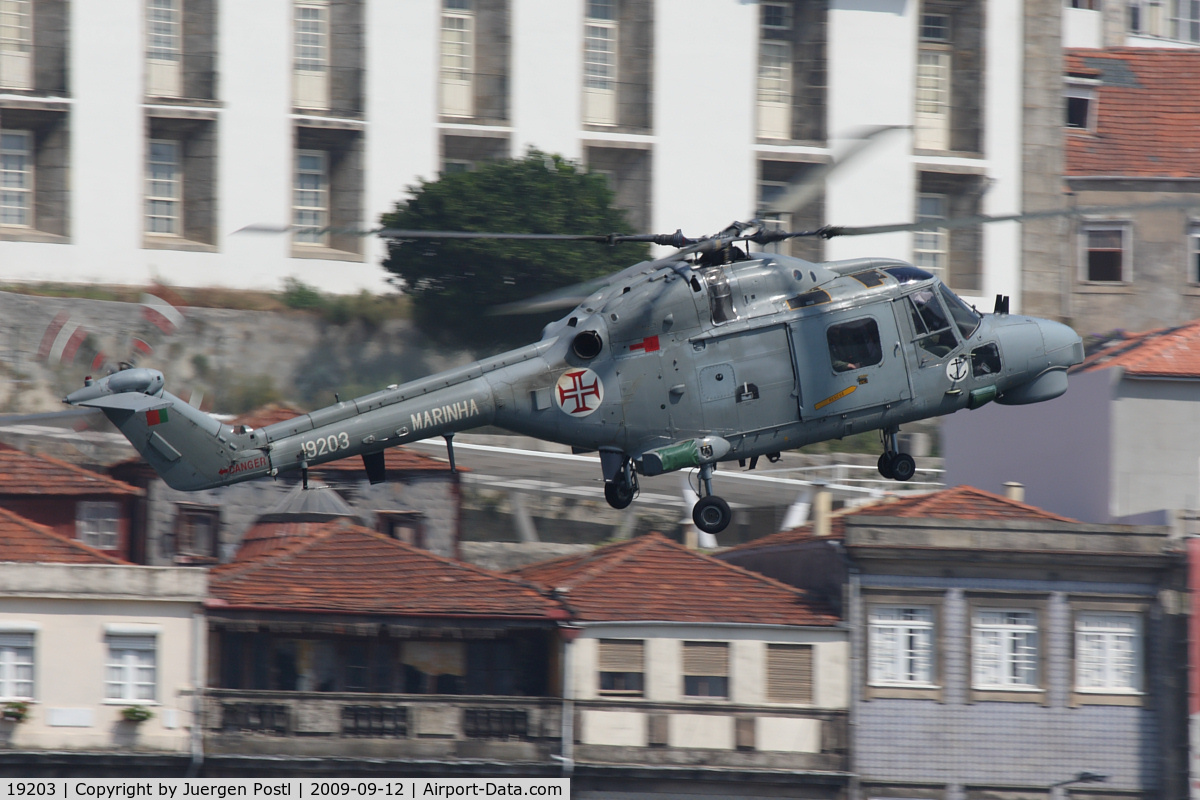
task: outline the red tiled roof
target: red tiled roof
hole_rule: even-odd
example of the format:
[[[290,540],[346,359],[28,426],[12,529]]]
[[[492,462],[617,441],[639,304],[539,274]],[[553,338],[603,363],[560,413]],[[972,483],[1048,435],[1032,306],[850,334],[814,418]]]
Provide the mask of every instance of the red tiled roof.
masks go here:
[[[450,471],[449,463],[403,447],[392,447],[384,451],[385,467],[388,472],[417,471]],[[361,457],[354,456],[322,464],[311,468],[314,473],[327,471],[342,472],[361,472],[365,470]],[[460,466],[458,471],[468,471]]]
[[[1096,87],[1096,125],[1094,131],[1071,130],[1066,137],[1066,172],[1068,176],[1113,176],[1187,178],[1200,178],[1200,51],[1189,49],[1116,48],[1099,50],[1071,49],[1066,52],[1065,67],[1068,74],[1098,76],[1100,82]]]
[[[304,415],[308,412],[297,407],[284,403],[271,403],[241,415],[231,420],[229,424],[235,426],[242,425],[256,429]]]
[[[127,562],[57,533],[45,527],[17,515],[0,507],[0,562],[102,564],[123,564]]]
[[[0,444],[0,495],[138,495],[142,492],[134,486],[48,456],[31,454]]]
[[[1143,377],[1200,378],[1200,319],[1178,326],[1131,334],[1119,334],[1088,355],[1074,371],[1092,371],[1119,366],[1129,375]]]
[[[958,486],[933,492],[886,499],[880,502],[851,509],[833,516],[830,521],[830,539],[838,539],[844,536],[846,519],[866,517],[932,518],[974,520],[990,520],[1017,519],[1064,522],[1077,522],[1072,519],[1020,502],[970,486]],[[797,528],[762,537],[732,548],[728,551],[743,551],[814,539],[811,523]]]
[[[600,548],[587,554],[570,556],[525,566],[511,572],[559,593],[560,599],[568,606],[573,618],[585,621],[641,621],[716,622],[826,626],[837,624],[838,618],[824,605],[809,599],[806,592],[685,548],[657,533]]]
[[[322,523],[308,523],[304,531],[291,522],[289,541],[257,557],[214,568],[210,574],[210,594],[217,600],[234,607],[271,610],[423,616],[518,617],[549,620],[566,617],[559,604],[519,580],[412,547],[341,519]]]

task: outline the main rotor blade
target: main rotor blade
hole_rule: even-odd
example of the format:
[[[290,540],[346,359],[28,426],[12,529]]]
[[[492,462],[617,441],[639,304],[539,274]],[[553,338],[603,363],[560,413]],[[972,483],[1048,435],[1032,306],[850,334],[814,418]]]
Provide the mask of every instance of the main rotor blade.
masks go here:
[[[789,185],[781,196],[762,210],[767,214],[787,214],[796,213],[815,199],[824,189],[826,179],[834,172],[846,164],[854,160],[880,135],[890,131],[907,129],[911,126],[881,125],[856,130],[847,138],[854,143],[835,160],[820,164],[805,173],[801,178]]]
[[[680,229],[671,234],[561,234],[452,231],[424,231],[412,230],[380,229],[371,232],[383,238],[419,240],[456,239],[572,241],[589,241],[608,244],[631,243],[649,243],[666,246],[683,247],[696,241],[682,235]]]
[[[1059,217],[1083,217],[1105,215],[1115,212],[1175,208],[1200,207],[1200,197],[1187,200],[1174,200],[1100,206],[1082,206],[1043,210],[1004,215],[979,215],[910,223],[856,227],[846,226],[829,226],[817,230],[785,234],[789,238],[796,236],[820,236],[824,238],[832,238],[836,236],[854,236],[907,231],[930,231],[942,229],[954,229],[998,222],[1006,222]]]

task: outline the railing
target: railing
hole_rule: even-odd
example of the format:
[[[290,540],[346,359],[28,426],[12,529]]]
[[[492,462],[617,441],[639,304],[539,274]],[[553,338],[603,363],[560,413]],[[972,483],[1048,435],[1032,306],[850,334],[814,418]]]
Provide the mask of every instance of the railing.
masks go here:
[[[555,698],[295,692],[210,689],[206,692],[203,722],[207,748],[212,752],[296,755],[341,755],[371,753],[393,757],[455,757],[548,760],[552,753],[558,753],[561,728],[561,701]]]

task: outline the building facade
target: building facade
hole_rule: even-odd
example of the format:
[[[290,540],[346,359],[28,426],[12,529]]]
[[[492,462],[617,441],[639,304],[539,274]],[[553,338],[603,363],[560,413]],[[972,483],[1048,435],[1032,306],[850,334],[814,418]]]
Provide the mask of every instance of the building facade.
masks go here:
[[[372,228],[415,181],[537,147],[605,174],[636,229],[703,235],[762,213],[790,228],[882,224],[1054,206],[1061,201],[1061,0],[952,0],[851,2],[847,0],[421,0],[397,4],[372,0],[274,0],[249,5],[222,0],[122,0],[99,9],[78,0],[6,0],[6,33],[0,48],[6,190],[0,225],[0,278],[276,288],[286,276],[336,292],[385,288],[381,242],[347,231]],[[978,300],[1003,292],[1020,305],[1023,264],[1034,263],[1024,280],[1057,269],[1041,232],[1006,223],[982,229],[949,229],[792,243],[794,254],[813,259],[882,255],[904,257],[943,275],[959,294]],[[844,156],[867,134],[888,128],[805,202],[786,191],[794,182]]]
[[[203,608],[207,577],[201,569],[140,567],[129,564],[8,512],[0,512],[0,685],[0,739],[3,743],[0,763],[23,774],[40,773],[43,764],[70,762],[101,775],[130,768],[141,757],[164,753],[181,775],[200,733],[197,723],[205,659]]]

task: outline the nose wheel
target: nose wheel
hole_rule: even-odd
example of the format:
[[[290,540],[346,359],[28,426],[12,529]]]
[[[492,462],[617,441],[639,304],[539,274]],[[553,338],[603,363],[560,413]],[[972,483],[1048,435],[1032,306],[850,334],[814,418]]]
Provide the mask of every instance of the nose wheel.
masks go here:
[[[728,527],[732,516],[730,508],[727,502],[721,498],[712,494],[711,477],[713,470],[713,464],[703,464],[700,468],[700,498],[693,508],[692,515],[693,521],[697,528],[704,533],[715,534],[719,533]]]
[[[883,435],[885,450],[879,459],[877,466],[879,473],[885,478],[898,481],[908,481],[915,475],[916,467],[915,461],[911,455],[898,451],[896,443],[897,428],[884,430]]]

